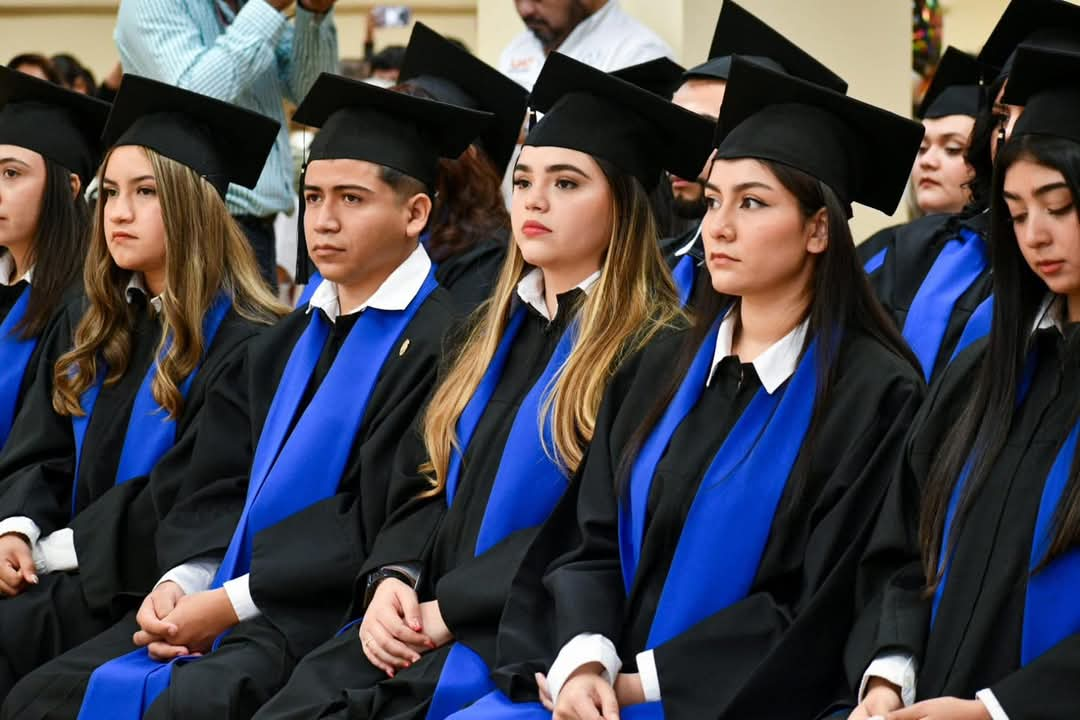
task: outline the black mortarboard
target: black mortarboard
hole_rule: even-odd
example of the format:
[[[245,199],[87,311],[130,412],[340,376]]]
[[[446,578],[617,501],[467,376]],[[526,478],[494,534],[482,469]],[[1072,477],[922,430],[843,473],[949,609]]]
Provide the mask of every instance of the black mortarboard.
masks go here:
[[[36,152],[78,175],[85,187],[99,165],[101,147],[100,136],[109,112],[108,104],[35,77],[4,67],[0,67],[0,143],[18,146]]]
[[[684,75],[684,79],[701,78],[727,80],[730,73],[732,56],[739,55],[776,70],[784,71],[792,75],[843,93],[847,91],[847,83],[840,77],[777,31],[732,0],[725,0],[717,20],[708,61],[689,70]]]
[[[953,47],[948,47],[940,60],[930,83],[916,112],[917,118],[934,119],[954,115],[976,116],[981,106],[981,94],[980,81],[983,75],[983,67],[974,57]]]
[[[919,123],[820,86],[736,57],[734,61],[718,124],[718,159],[754,158],[781,163],[811,175],[827,185],[847,204],[857,202],[889,214],[894,211],[902,195],[924,131]]]
[[[664,169],[681,177],[697,178],[709,155],[713,124],[707,120],[631,83],[558,53],[552,53],[547,59],[530,96],[530,107],[546,115],[532,128],[524,145],[561,147],[580,151],[605,160],[638,179],[647,190],[652,190]]]
[[[1024,110],[1013,129],[1012,137],[1031,134],[1061,137],[1080,142],[1080,53],[1055,50],[1021,44],[1015,55],[1015,60],[1003,98],[1005,103],[1024,106]]]
[[[682,66],[666,57],[660,57],[610,72],[611,74],[649,91],[666,99],[670,99],[682,81],[682,77],[685,70]]]
[[[989,67],[1001,68],[998,80],[1010,73],[1016,48],[1022,43],[1056,49],[1080,51],[1080,7],[1065,0],[1011,0],[992,31],[978,56],[978,61]]]
[[[103,137],[106,146],[136,145],[146,147],[192,169],[209,182],[224,196],[230,183],[254,189],[281,127],[278,122],[261,114],[194,92],[136,75],[125,74],[112,107]]]
[[[422,182],[434,192],[437,175],[437,162],[440,157],[457,158],[489,125],[495,116],[491,113],[413,96],[324,72],[317,80],[294,114],[294,121],[321,129],[312,142],[308,160],[333,159],[352,159],[366,161],[395,169]]]
[[[500,173],[505,171],[513,154],[525,118],[528,93],[524,88],[467,51],[456,45],[419,21],[414,26],[398,82],[408,82],[422,88],[440,102],[493,113],[496,117],[480,137],[480,142]]]

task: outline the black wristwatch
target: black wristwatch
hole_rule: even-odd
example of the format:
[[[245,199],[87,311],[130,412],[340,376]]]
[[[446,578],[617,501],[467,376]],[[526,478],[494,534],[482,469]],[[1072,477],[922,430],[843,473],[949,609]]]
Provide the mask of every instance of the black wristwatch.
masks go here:
[[[420,579],[420,568],[405,564],[396,564],[382,567],[370,573],[367,578],[363,605],[365,609],[370,605],[379,584],[384,580],[393,578],[398,580],[415,590],[419,587]]]

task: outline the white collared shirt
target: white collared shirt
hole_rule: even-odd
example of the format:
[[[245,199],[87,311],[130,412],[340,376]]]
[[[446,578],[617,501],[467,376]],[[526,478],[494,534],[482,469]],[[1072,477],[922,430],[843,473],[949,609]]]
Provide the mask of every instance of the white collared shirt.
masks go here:
[[[702,235],[703,225],[703,221],[699,224],[695,233],[689,242],[676,251],[675,256],[677,257],[681,257],[689,253]]]
[[[609,0],[606,4],[575,27],[557,49],[558,52],[605,72],[616,70],[661,57],[675,58],[672,49],[653,31],[624,11],[617,0]],[[526,29],[511,41],[501,54],[498,67],[501,72],[527,89],[531,90],[546,60],[544,48],[531,30]]]
[[[546,302],[544,276],[543,271],[539,268],[532,268],[517,285],[517,293],[520,299],[536,310],[543,317],[550,322],[554,319],[549,313]],[[576,287],[587,294],[599,279],[601,274],[600,269],[579,283]]]
[[[1066,299],[1058,294],[1048,294],[1044,299],[1036,316],[1035,326],[1032,330],[1033,334],[1040,330],[1055,327],[1062,332],[1066,323]]]
[[[365,303],[347,313],[341,312],[337,285],[331,281],[323,280],[313,294],[306,312],[310,313],[316,308],[321,309],[332,323],[341,315],[349,315],[371,308],[389,311],[402,311],[412,302],[420,291],[430,271],[432,263],[422,244],[418,244],[412,252],[384,281]],[[159,580],[158,584],[168,581],[176,582],[187,594],[208,590],[220,564],[220,559],[207,557],[194,560],[172,569]],[[223,583],[223,588],[239,620],[243,621],[255,618],[262,614],[252,597],[250,587],[250,573]]]
[[[795,371],[804,345],[809,322],[808,317],[785,336],[774,343],[754,360],[752,364],[766,392],[773,394]],[[710,384],[718,366],[723,360],[732,355],[732,344],[738,315],[734,310],[725,317],[719,328],[712,366],[706,385]]]
[[[156,313],[161,313],[163,305],[160,295],[152,297],[149,296],[149,291],[143,274],[135,271],[132,275],[125,289],[126,300],[130,303],[132,300],[132,293],[137,292],[149,298],[150,303]]]
[[[315,308],[321,309],[330,321],[335,322],[340,315],[350,315],[370,307],[381,310],[394,311],[404,310],[412,301],[420,290],[429,273],[432,263],[422,244],[418,243],[412,252],[384,281],[365,303],[346,312],[341,310],[337,284],[324,279],[313,293],[307,309],[308,314]]]
[[[30,285],[32,278],[33,268],[28,269],[20,278],[14,278],[15,269],[15,262],[11,253],[5,249],[0,249],[0,285],[9,286],[25,280]]]

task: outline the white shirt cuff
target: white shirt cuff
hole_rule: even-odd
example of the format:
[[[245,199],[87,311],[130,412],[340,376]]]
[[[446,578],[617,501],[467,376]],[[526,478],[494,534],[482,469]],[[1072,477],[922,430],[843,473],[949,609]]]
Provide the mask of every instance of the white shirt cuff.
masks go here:
[[[984,704],[993,720],[1010,720],[1008,716],[994,694],[990,689],[985,689],[976,693],[976,698]]]
[[[187,596],[209,589],[220,565],[218,560],[211,558],[198,558],[171,569],[158,581],[155,587],[169,581],[175,582]]]
[[[662,700],[658,674],[653,650],[648,650],[637,654],[636,661],[640,681],[642,686],[645,702],[658,702]]]
[[[583,633],[576,636],[563,646],[547,674],[549,688],[553,701],[557,701],[558,696],[564,684],[575,671],[582,666],[592,662],[598,662],[602,664],[607,681],[613,686],[622,664],[613,643],[604,635]]]
[[[68,572],[78,570],[78,561],[74,544],[73,529],[65,528],[56,531],[38,541],[33,547],[33,556],[36,569],[39,573],[44,574],[56,572]]]
[[[240,622],[259,617],[262,613],[253,601],[250,591],[250,574],[247,574],[224,583],[224,589]]]
[[[899,687],[901,692],[901,697],[904,707],[914,704],[916,691],[917,662],[914,657],[906,653],[890,653],[881,655],[873,660],[865,672],[860,685],[858,696],[859,703],[865,698],[870,678],[880,678]]]
[[[28,541],[31,546],[35,545],[40,537],[41,533],[40,529],[29,517],[13,516],[0,521],[0,536],[13,533],[17,533],[23,535]]]

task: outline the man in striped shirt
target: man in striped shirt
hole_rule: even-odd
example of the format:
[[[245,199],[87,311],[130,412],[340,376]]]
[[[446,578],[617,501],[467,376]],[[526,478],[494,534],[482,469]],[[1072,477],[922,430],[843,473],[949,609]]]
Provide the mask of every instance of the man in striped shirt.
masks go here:
[[[282,128],[255,190],[231,186],[227,197],[228,207],[251,241],[263,272],[272,285],[277,283],[273,223],[275,214],[294,210],[293,166],[288,141],[288,126],[282,103],[283,98],[295,102],[304,97],[321,72],[337,72],[338,46],[332,11],[335,0],[298,0],[295,4],[295,18],[291,23],[285,14],[294,4],[294,0],[121,0],[114,36],[125,71],[149,77],[245,107],[280,121]]]

